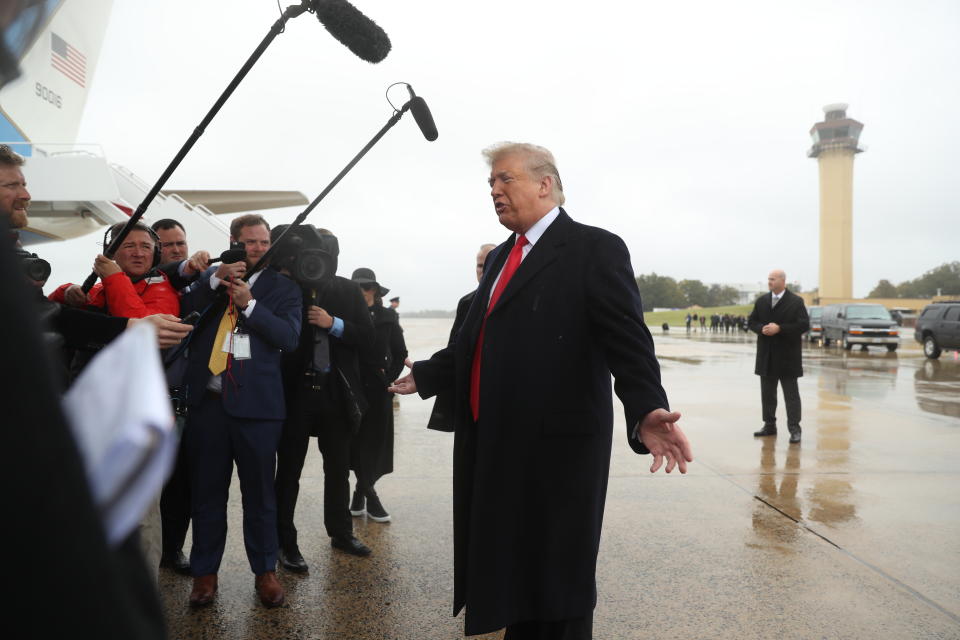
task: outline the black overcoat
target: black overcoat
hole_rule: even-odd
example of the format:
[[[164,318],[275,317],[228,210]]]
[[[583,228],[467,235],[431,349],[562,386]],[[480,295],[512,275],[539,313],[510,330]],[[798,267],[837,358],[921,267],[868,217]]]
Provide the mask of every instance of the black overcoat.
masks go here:
[[[748,328],[758,334],[755,374],[766,377],[789,378],[802,376],[802,336],[809,328],[809,318],[802,298],[786,289],[776,307],[772,307],[772,293],[767,293],[757,299],[748,320]],[[780,325],[780,332],[772,336],[764,336],[761,331],[763,326],[772,322]]]
[[[526,256],[486,321],[482,361],[479,422],[474,424],[469,406],[469,381],[472,357],[492,285],[514,243],[514,234],[489,255],[488,268],[454,344],[413,366],[414,379],[423,398],[447,389],[454,397],[454,541],[455,569],[454,614],[466,605],[466,635],[488,632],[525,619],[556,620],[586,615],[596,604],[595,572],[609,468],[613,420],[611,374],[616,378],[615,390],[625,406],[627,437],[641,418],[656,408],[668,408],[650,333],[643,321],[641,301],[625,243],[610,232],[573,222],[563,210]],[[648,453],[640,442],[628,440],[636,453]]]
[[[351,469],[365,473],[363,479],[372,483],[393,471],[394,445],[394,420],[392,402],[393,394],[387,391],[387,387],[398,377],[404,366],[407,351],[397,312],[377,302],[369,308],[369,314],[375,330],[375,341],[360,350],[360,374],[368,407],[351,450]]]

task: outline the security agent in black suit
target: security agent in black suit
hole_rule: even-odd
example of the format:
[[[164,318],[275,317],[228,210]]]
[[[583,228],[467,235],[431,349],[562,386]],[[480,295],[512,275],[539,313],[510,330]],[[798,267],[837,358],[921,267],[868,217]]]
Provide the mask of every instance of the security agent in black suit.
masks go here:
[[[190,521],[190,508],[189,474],[185,440],[181,438],[174,467],[162,491],[160,503],[162,538],[162,551],[160,567],[172,569],[184,576],[190,576],[190,564],[183,552],[183,548]],[[185,229],[177,220],[166,218],[154,222],[151,227],[160,241],[161,263],[158,269],[166,275],[172,287],[179,292],[198,278],[209,266],[209,254],[201,251],[188,261],[189,251]],[[186,418],[181,412],[177,412],[178,427],[182,430]]]
[[[514,233],[488,257],[488,266],[455,344],[414,365],[411,374],[397,381],[389,390],[429,397],[445,390],[454,394],[454,614],[466,607],[465,631],[469,636],[506,627],[505,640],[524,638],[579,640],[591,638],[596,594],[595,572],[609,468],[613,427],[611,372],[627,418],[625,434],[634,452],[655,454],[651,470],[679,468],[682,473],[693,456],[688,441],[677,423],[681,414],[669,410],[649,332],[644,324],[640,297],[625,243],[612,233],[573,221],[560,206],[565,199],[551,152],[535,145],[506,143],[489,149],[491,197],[500,222]]]
[[[797,379],[803,375],[802,362],[802,336],[809,328],[809,318],[802,298],[786,289],[786,276],[784,271],[778,269],[770,272],[768,279],[769,293],[758,298],[748,319],[748,328],[758,334],[755,373],[761,378],[763,428],[753,434],[757,437],[776,435],[777,384],[782,387],[786,406],[790,443],[799,443],[801,439],[801,404]]]
[[[349,508],[350,443],[359,427],[366,404],[362,391],[359,363],[359,349],[373,345],[374,329],[364,298],[357,284],[335,275],[338,246],[335,236],[327,230],[314,230],[311,225],[302,225],[310,228],[305,234],[320,233],[329,265],[326,275],[314,282],[301,281],[304,295],[303,326],[298,349],[285,357],[283,367],[284,391],[288,409],[277,454],[276,490],[281,564],[290,571],[307,572],[308,567],[298,547],[298,533],[294,523],[300,476],[306,455],[310,436],[315,436],[323,458],[324,480],[324,523],[333,547],[358,556],[368,556],[371,550],[354,536]],[[277,257],[280,264],[287,260],[286,255]],[[291,262],[291,271],[297,271],[297,266]]]
[[[428,423],[428,429],[447,432],[454,432],[452,415],[453,411],[453,399],[452,394],[442,393],[437,395]],[[458,302],[454,321],[448,339],[448,346],[453,344],[456,336],[462,326],[476,293],[476,288],[462,297]],[[488,243],[481,246],[476,256],[475,264],[477,283],[481,281],[485,270],[486,258],[497,245]]]

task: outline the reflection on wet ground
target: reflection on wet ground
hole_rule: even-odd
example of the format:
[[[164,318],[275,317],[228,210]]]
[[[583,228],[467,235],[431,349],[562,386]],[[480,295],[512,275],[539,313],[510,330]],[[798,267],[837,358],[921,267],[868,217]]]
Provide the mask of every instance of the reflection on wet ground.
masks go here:
[[[960,638],[960,363],[946,356],[931,362],[907,339],[896,353],[805,346],[800,392],[803,404],[803,443],[789,446],[786,437],[754,439],[750,434],[760,426],[760,387],[753,373],[754,338],[749,335],[671,332],[666,337],[653,330],[665,385],[698,457],[687,476],[648,474],[649,458],[633,455],[620,435],[615,438],[599,567],[595,638]],[[395,521],[385,526],[357,518],[357,534],[375,550],[370,559],[358,559],[331,551],[322,524],[322,469],[319,455],[311,449],[304,472],[297,518],[310,575],[303,577],[281,572],[289,603],[281,610],[265,611],[256,602],[239,532],[239,493],[234,482],[230,511],[232,528],[221,573],[221,596],[211,609],[194,613],[185,605],[190,581],[162,570],[161,588],[173,638],[454,638],[462,636],[462,620],[450,617],[452,589],[450,503],[450,435],[424,429],[432,403],[404,397],[396,414],[396,471],[377,486]],[[412,357],[425,358],[445,340],[449,320],[403,320]],[[617,434],[623,433],[622,411],[618,408]],[[530,496],[530,510],[538,509],[538,496]]]
[[[948,360],[944,361],[927,359],[914,373],[914,387],[918,406],[925,411],[960,418],[960,394],[958,390],[960,386],[960,363],[955,360]]]

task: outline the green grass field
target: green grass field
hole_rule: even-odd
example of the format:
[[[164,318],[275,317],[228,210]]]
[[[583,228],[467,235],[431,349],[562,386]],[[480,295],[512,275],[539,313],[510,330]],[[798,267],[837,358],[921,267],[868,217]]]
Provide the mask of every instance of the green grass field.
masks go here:
[[[646,324],[651,327],[660,327],[665,321],[671,326],[684,326],[687,313],[697,313],[698,315],[707,314],[707,326],[709,326],[709,317],[715,313],[724,314],[741,315],[748,316],[752,310],[752,305],[734,305],[690,310],[684,310],[652,312],[645,312],[644,316]]]

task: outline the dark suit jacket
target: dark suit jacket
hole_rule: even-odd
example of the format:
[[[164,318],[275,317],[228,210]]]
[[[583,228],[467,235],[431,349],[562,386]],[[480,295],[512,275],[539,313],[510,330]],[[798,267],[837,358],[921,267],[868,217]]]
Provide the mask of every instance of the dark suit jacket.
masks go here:
[[[650,410],[668,407],[627,248],[621,239],[607,231],[573,222],[562,209],[514,274],[486,322],[481,376],[479,422],[474,425],[469,406],[470,371],[474,350],[493,283],[514,243],[513,235],[486,258],[491,267],[484,276],[454,345],[415,365],[413,372],[419,391],[425,398],[445,390],[454,394],[454,497],[455,613],[466,604],[466,633],[470,635],[494,630],[517,621],[562,619],[586,615],[595,605],[595,570],[609,466],[613,420],[611,372],[616,379],[615,391],[625,405],[627,435]],[[628,441],[637,453],[648,453],[640,443]]]
[[[197,279],[200,275],[195,275],[191,277],[185,277],[180,275],[179,268],[183,261],[174,261],[160,265],[156,268],[167,276],[169,283],[176,291],[180,291],[188,286]]]
[[[271,268],[262,270],[251,291],[257,302],[249,318],[241,314],[240,327],[250,335],[251,359],[233,361],[229,376],[224,376],[222,397],[224,411],[230,416],[250,419],[281,420],[286,416],[280,365],[282,352],[296,349],[301,327],[302,298],[299,287],[291,280]],[[187,314],[194,310],[202,312],[209,308],[207,315],[196,329],[188,347],[188,366],[183,382],[188,406],[200,405],[211,375],[208,364],[220,318],[225,308],[225,300],[210,288],[209,281],[216,268],[211,266],[183,296],[181,302],[182,313]]]
[[[802,363],[802,336],[809,328],[809,318],[802,298],[787,289],[776,307],[772,307],[772,293],[767,293],[757,299],[748,320],[748,328],[758,334],[755,374],[767,377],[799,377],[803,376]],[[772,336],[766,336],[761,333],[762,327],[772,321],[780,326],[780,332]]]

